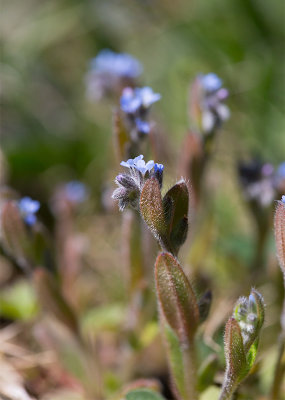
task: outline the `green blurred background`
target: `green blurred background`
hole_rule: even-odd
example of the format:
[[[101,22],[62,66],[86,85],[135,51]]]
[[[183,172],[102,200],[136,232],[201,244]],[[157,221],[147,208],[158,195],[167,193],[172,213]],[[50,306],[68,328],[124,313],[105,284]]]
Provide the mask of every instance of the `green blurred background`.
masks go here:
[[[282,1],[227,0],[173,1],[146,0],[112,1],[33,0],[13,1],[4,0],[2,4],[1,21],[1,60],[2,90],[1,145],[8,167],[8,182],[23,193],[44,200],[58,179],[83,179],[93,188],[94,194],[99,195],[103,179],[113,157],[110,146],[111,128],[111,102],[90,103],[86,98],[85,75],[91,59],[104,47],[119,52],[128,52],[139,59],[145,68],[140,83],[152,86],[154,90],[162,94],[162,100],[155,106],[156,118],[163,126],[173,147],[178,150],[188,125],[187,116],[187,105],[188,85],[197,73],[215,72],[222,78],[231,95],[229,100],[232,116],[223,135],[223,144],[240,157],[251,152],[259,154],[276,165],[284,159],[285,148],[284,119],[282,115],[284,111],[284,5]]]

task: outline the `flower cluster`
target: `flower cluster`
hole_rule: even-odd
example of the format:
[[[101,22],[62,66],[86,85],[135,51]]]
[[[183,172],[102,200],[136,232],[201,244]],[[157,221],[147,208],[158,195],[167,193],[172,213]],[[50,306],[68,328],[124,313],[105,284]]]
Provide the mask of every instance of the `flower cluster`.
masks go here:
[[[125,53],[117,53],[105,48],[95,58],[91,60],[90,67],[86,77],[87,91],[88,97],[93,100],[99,100],[105,95],[114,92],[119,92],[125,85],[133,85],[137,77],[141,74],[143,69],[141,63],[129,54]]]
[[[150,125],[147,120],[148,112],[152,104],[161,99],[161,95],[153,92],[152,88],[148,87],[136,88],[126,87],[123,91],[120,100],[120,105],[121,109],[126,115],[131,128],[130,130],[134,129],[140,134],[148,134],[150,131]]]
[[[258,160],[253,160],[246,163],[240,163],[238,169],[240,181],[243,189],[244,196],[247,200],[256,202],[258,204],[263,207],[270,206],[275,198],[278,197],[278,193],[281,193],[285,186],[285,163],[283,163],[275,170],[273,165],[269,163],[264,163]]]
[[[193,97],[194,105],[194,109],[198,108],[200,112],[200,117],[199,117],[201,128],[204,133],[209,134],[219,127],[223,122],[229,118],[230,114],[229,108],[223,103],[228,96],[228,90],[222,87],[222,81],[215,73],[209,73],[204,75],[200,74],[194,83]]]
[[[233,317],[238,321],[240,327],[244,345],[245,347],[250,341],[252,344],[252,335],[254,335],[255,331],[258,327],[260,323],[263,323],[263,311],[260,310],[259,306],[264,308],[264,303],[262,297],[257,291],[253,290],[253,293],[250,294],[248,298],[244,297],[241,297],[236,304]]]
[[[244,297],[239,298],[235,306],[233,316],[227,321],[224,338],[225,344],[226,370],[220,399],[230,399],[239,384],[248,374],[252,367],[256,357],[260,331],[264,322],[264,317],[265,307],[262,295],[253,288],[248,298]]]
[[[24,197],[18,202],[18,206],[21,214],[24,220],[27,225],[32,226],[35,224],[37,219],[36,214],[38,211],[40,207],[40,205],[39,201],[33,200],[29,197]]]
[[[140,193],[144,184],[146,179],[152,175],[157,177],[158,181],[162,184],[163,172],[164,166],[161,164],[156,164],[152,159],[146,163],[143,159],[143,154],[135,158],[120,162],[122,166],[129,169],[129,173],[119,174],[115,179],[115,183],[119,186],[113,193],[112,198],[118,201],[119,208],[122,212],[128,205],[135,209],[139,209],[139,201]]]

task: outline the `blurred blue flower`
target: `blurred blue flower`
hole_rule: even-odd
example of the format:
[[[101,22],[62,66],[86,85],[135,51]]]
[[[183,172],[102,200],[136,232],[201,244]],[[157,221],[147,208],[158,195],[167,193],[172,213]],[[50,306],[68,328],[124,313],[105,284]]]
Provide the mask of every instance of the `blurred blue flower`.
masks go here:
[[[285,195],[282,195],[281,201],[285,204]]]
[[[120,103],[121,109],[125,112],[129,114],[134,114],[141,106],[141,100],[139,96],[136,96],[135,90],[129,87],[128,87],[123,90],[120,100]]]
[[[64,190],[65,190],[65,194],[67,198],[70,202],[74,204],[78,204],[82,203],[87,199],[88,195],[88,191],[86,187],[86,185],[79,181],[74,180],[76,181],[71,181],[66,184]]]
[[[35,213],[39,210],[40,206],[40,202],[35,200],[33,200],[29,197],[23,197],[18,203],[19,208],[20,212],[23,217],[25,222],[30,226],[34,225],[37,219]]]
[[[229,108],[222,102],[228,97],[228,90],[222,87],[222,81],[215,73],[210,73],[205,75],[198,75],[197,79],[200,90],[200,97],[199,99],[202,116],[201,122],[202,124],[202,130],[206,133],[212,132],[221,125],[221,123],[229,118],[230,114]]]
[[[149,172],[153,169],[155,164],[153,160],[151,160],[146,163],[145,162],[143,159],[143,155],[141,155],[137,157],[136,158],[127,160],[126,162],[124,161],[122,161],[120,165],[121,165],[127,168],[134,169],[138,170],[144,176],[147,171]]]
[[[285,162],[282,162],[277,169],[277,176],[283,179],[284,177],[285,179]]]
[[[143,107],[148,108],[155,102],[159,101],[161,99],[161,95],[153,92],[152,88],[148,87],[142,87],[144,88],[139,88],[135,89],[136,95],[140,97],[141,101]]]
[[[150,130],[150,124],[147,122],[140,119],[141,118],[136,118],[135,122],[136,124],[137,130],[141,133],[145,134],[149,134]]]
[[[127,86],[123,91],[120,101],[121,109],[125,112],[129,114],[134,114],[141,108],[147,109],[154,103],[161,99],[161,95],[153,92],[152,88],[148,87],[138,88],[133,89]]]
[[[141,74],[143,69],[141,63],[136,59],[130,55],[126,53],[117,53],[112,51],[108,49],[103,49],[91,62],[91,68],[98,72],[102,72],[121,77],[137,78]]]
[[[202,86],[205,91],[212,92],[216,91],[221,88],[222,84],[222,80],[214,73],[209,73],[205,75],[201,75],[200,79]]]

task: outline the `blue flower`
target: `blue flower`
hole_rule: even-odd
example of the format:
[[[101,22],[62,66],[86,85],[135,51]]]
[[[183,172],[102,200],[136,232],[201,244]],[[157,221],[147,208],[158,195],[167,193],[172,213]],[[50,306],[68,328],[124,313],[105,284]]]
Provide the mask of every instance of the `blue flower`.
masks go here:
[[[29,197],[23,197],[18,203],[19,208],[20,212],[23,217],[25,222],[30,226],[34,225],[37,219],[35,213],[39,210],[40,206],[40,205],[39,201],[33,200]]]
[[[141,100],[139,96],[136,96],[136,94],[135,90],[129,87],[128,87],[123,90],[122,95],[120,99],[120,104],[122,111],[123,111],[129,114],[135,114],[137,110],[141,107]]]
[[[143,69],[141,63],[136,59],[130,55],[126,53],[117,53],[112,51],[108,49],[104,49],[92,60],[91,64],[91,68],[99,72],[109,73],[121,77],[125,77],[134,78],[138,77],[141,73]]]
[[[277,170],[277,176],[281,178],[285,178],[285,162],[284,162],[280,164]]]
[[[144,176],[147,171],[149,172],[153,169],[155,164],[153,160],[151,160],[146,163],[145,162],[143,159],[143,155],[141,155],[137,157],[136,158],[127,160],[126,162],[124,161],[122,161],[120,165],[121,165],[127,168],[134,169],[140,172]]]
[[[163,179],[163,175],[164,165],[162,164],[155,163],[154,168],[154,175],[157,179],[159,183],[160,187],[162,187]]]
[[[136,95],[140,97],[141,101],[143,107],[148,108],[154,103],[160,100],[161,99],[161,95],[153,92],[152,88],[148,87],[142,87],[144,88],[139,88],[135,89]]]
[[[137,88],[133,89],[127,86],[123,91],[120,101],[121,109],[125,112],[129,114],[134,114],[141,108],[147,109],[154,103],[161,99],[161,95],[153,92],[153,90],[149,87]]]
[[[209,73],[205,75],[201,75],[200,80],[203,87],[205,91],[212,92],[216,91],[221,88],[222,84],[222,80],[214,73]]]
[[[281,202],[285,204],[285,195],[282,195],[281,201],[283,201]]]
[[[150,124],[148,122],[144,121],[139,118],[138,117],[135,121],[137,129],[139,132],[145,134],[149,134],[150,130]]]
[[[78,181],[69,181],[65,186],[65,194],[67,198],[71,203],[78,204],[83,203],[86,199],[88,195],[88,192],[86,187],[82,182]]]
[[[199,93],[197,99],[202,113],[201,124],[202,131],[207,134],[212,132],[220,126],[222,122],[228,119],[230,115],[229,109],[223,102],[228,96],[229,93],[228,90],[222,87],[222,81],[215,73],[210,73],[205,75],[198,75],[197,79],[198,89],[197,93]]]
[[[162,173],[164,169],[164,165],[162,164],[155,163],[154,167],[154,171],[157,172]]]
[[[126,162],[124,161],[121,162],[120,165],[125,167],[128,168],[134,168],[134,165],[138,162],[136,161],[142,160],[144,156],[142,155],[140,155],[133,159],[128,159]]]

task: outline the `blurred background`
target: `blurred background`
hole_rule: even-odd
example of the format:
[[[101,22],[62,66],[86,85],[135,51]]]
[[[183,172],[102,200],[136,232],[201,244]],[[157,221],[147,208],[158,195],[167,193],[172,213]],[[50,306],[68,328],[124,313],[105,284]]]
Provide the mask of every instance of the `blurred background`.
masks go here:
[[[269,357],[267,368],[261,366],[259,378],[253,377],[251,396],[264,396],[269,389],[276,352],[274,345],[277,339],[282,298],[282,282],[275,255],[272,225],[266,242],[267,256],[262,270],[251,269],[255,248],[255,222],[242,195],[238,179],[237,166],[240,161],[257,158],[277,168],[285,159],[285,100],[284,25],[285,9],[282,1],[248,0],[176,0],[115,0],[41,0],[3,0],[0,18],[1,42],[1,116],[0,183],[13,189],[21,196],[29,196],[40,201],[39,219],[46,227],[52,238],[56,233],[56,223],[51,200],[60,184],[78,179],[88,187],[89,198],[76,211],[75,225],[76,243],[83,255],[80,273],[76,276],[77,300],[75,308],[88,334],[96,336],[95,342],[106,369],[103,379],[111,396],[125,383],[137,377],[158,377],[169,397],[167,370],[162,350],[152,353],[159,342],[155,300],[152,278],[152,263],[148,267],[149,308],[138,332],[122,327],[128,302],[123,275],[124,265],[118,262],[121,252],[121,215],[108,199],[114,188],[113,180],[120,169],[112,144],[112,114],[115,104],[114,99],[104,98],[96,102],[87,97],[86,78],[91,60],[103,49],[129,53],[141,62],[144,70],[139,79],[140,85],[150,86],[163,97],[153,108],[152,117],[164,136],[163,145],[167,147],[164,158],[155,161],[164,163],[166,188],[181,176],[177,166],[183,140],[189,128],[188,105],[189,85],[199,73],[216,72],[230,93],[227,103],[232,115],[218,135],[215,148],[207,173],[207,209],[203,211],[196,239],[190,247],[191,238],[184,247],[180,259],[192,278],[197,291],[212,287],[220,311],[224,309],[220,321],[215,315],[206,329],[209,344],[201,346],[201,355],[209,355],[214,333],[217,346],[222,344],[223,324],[231,309],[227,307],[227,299],[235,300],[238,296],[247,293],[251,286],[259,285],[270,310],[261,346]],[[80,379],[73,370],[70,377],[62,366],[62,378],[58,380],[49,370],[54,364],[54,348],[58,354],[56,345],[42,339],[39,306],[32,285],[19,268],[5,258],[2,250],[0,264],[0,329],[17,325],[17,332],[11,336],[30,356],[45,348],[51,349],[45,365],[12,363],[13,371],[18,371],[23,386],[34,399],[64,399],[63,394],[48,396],[51,390],[71,389],[80,394]],[[223,364],[222,349],[213,345]],[[129,338],[121,339],[127,329]],[[19,332],[25,332],[21,339],[17,336]],[[126,365],[122,374],[119,365]],[[149,353],[155,358],[149,362]],[[156,258],[154,250],[151,262]]]

